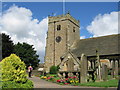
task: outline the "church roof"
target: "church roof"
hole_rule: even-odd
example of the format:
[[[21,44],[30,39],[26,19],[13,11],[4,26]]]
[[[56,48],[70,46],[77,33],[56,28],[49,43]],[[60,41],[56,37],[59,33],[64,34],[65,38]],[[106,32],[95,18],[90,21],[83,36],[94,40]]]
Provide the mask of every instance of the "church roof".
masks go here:
[[[95,56],[96,54],[96,50],[98,51],[99,55],[109,55],[120,54],[119,49],[119,47],[118,47],[120,44],[120,34],[113,34],[115,35],[111,35],[99,37],[94,38],[82,39],[76,42],[76,44],[71,48],[71,52],[77,56],[77,57],[81,57],[82,52],[83,53],[88,56]]]

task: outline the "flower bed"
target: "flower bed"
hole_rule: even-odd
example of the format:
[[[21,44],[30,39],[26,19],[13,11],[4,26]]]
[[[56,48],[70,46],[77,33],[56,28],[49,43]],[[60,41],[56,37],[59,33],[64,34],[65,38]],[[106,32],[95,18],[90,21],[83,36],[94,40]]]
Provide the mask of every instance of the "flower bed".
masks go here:
[[[54,82],[59,84],[66,85],[70,84],[73,85],[77,85],[77,83],[79,83],[78,77],[77,76],[73,76],[66,78],[61,78],[56,75],[49,75],[45,76],[40,76],[40,78],[48,81]]]
[[[118,80],[116,79],[111,80],[102,82],[94,82],[82,83],[84,84],[79,83],[79,80],[77,76],[73,76],[66,78],[61,77],[63,78],[61,78],[56,75],[49,75],[45,76],[40,76],[40,78],[45,80],[60,84],[61,85],[68,85],[81,86],[86,86],[99,87],[117,87],[118,85]]]

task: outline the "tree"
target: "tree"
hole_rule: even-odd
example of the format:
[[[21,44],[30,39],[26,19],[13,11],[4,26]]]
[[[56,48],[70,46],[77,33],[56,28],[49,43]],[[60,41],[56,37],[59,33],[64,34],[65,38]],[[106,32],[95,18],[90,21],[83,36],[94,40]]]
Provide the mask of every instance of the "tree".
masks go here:
[[[2,58],[4,58],[10,56],[11,53],[13,53],[14,47],[14,46],[13,42],[9,36],[10,35],[7,35],[3,33],[2,34]]]
[[[37,58],[39,57],[36,53],[36,52],[33,47],[33,45],[30,45],[26,43],[20,43],[18,42],[14,47],[14,53],[20,57],[22,61],[24,61],[27,67],[30,65],[32,65],[33,68],[36,68],[38,65],[40,60]]]

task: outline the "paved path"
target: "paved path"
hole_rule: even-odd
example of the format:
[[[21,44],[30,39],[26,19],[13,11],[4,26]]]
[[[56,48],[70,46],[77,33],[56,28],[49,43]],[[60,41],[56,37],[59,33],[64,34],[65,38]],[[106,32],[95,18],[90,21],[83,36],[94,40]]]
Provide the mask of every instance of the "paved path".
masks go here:
[[[31,77],[33,78],[28,78],[34,82],[34,88],[78,88],[78,86],[74,86],[66,85],[61,85],[54,83],[43,80],[38,77]]]
[[[52,82],[48,82],[48,81],[46,81],[39,78],[39,77],[32,77],[32,78],[27,78],[33,81],[34,84],[34,88],[92,88],[90,90],[96,90],[97,89],[97,87],[71,86],[70,85],[59,85],[60,84],[52,83]],[[100,90],[104,90],[102,87]],[[110,90],[116,90],[116,89],[110,89]],[[109,89],[105,89],[105,90],[109,90]],[[93,89],[93,88],[95,88]],[[86,89],[85,89],[86,90]],[[98,90],[99,90],[99,89]]]

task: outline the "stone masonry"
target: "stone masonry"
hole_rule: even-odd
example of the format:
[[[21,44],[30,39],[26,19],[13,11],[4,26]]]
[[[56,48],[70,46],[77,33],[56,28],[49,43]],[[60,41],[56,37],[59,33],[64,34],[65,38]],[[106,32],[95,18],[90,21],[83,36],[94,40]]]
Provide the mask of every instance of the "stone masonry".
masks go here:
[[[60,58],[65,52],[69,50],[69,48],[73,43],[75,40],[79,40],[80,38],[80,34],[79,27],[80,29],[79,22],[80,21],[75,20],[68,12],[66,15],[54,16],[50,16],[49,18],[48,25],[48,29],[46,41],[47,41],[46,44],[46,48],[45,63],[45,71],[48,72],[49,72],[50,67],[54,65],[56,66],[60,64],[61,63],[61,59]]]

